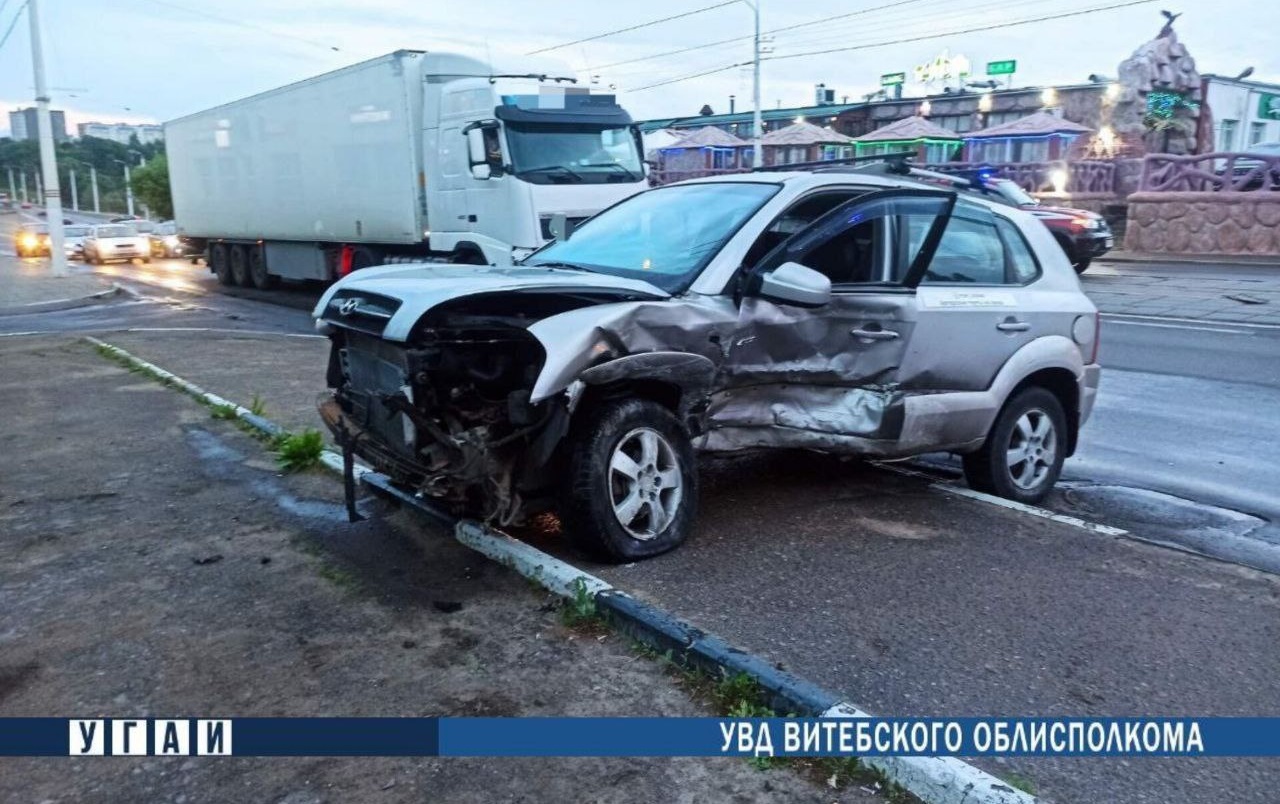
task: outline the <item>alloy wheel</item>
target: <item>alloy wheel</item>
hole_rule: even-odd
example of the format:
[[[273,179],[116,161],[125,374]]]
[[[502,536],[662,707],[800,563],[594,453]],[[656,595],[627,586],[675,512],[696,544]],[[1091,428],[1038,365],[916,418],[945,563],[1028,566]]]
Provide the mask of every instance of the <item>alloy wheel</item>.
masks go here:
[[[1024,413],[1017,421],[1010,434],[1010,442],[1007,449],[1007,464],[1012,482],[1021,489],[1032,490],[1041,485],[1055,464],[1058,445],[1057,433],[1051,417],[1044,410],[1033,408]]]
[[[647,426],[629,431],[615,446],[609,462],[609,488],[614,515],[625,531],[635,539],[650,540],[662,533],[678,513],[683,493],[683,477],[675,450],[661,433]]]

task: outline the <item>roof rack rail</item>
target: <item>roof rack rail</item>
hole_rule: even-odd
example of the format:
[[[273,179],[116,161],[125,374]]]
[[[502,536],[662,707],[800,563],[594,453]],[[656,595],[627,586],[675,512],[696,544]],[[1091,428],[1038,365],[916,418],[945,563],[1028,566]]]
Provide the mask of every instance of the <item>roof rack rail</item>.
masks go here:
[[[907,151],[884,154],[844,158],[766,166],[752,168],[751,172],[776,172],[794,170],[805,170],[835,166],[874,162],[904,161],[915,156],[915,152]]]

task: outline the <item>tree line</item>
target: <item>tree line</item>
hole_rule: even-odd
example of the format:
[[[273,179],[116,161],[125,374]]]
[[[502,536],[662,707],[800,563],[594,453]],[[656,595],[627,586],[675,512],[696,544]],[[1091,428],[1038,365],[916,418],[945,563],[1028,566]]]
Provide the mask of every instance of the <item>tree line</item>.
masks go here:
[[[70,174],[75,172],[80,210],[93,210],[90,169],[97,170],[100,206],[102,212],[125,212],[127,207],[123,163],[130,164],[136,207],[145,204],[156,218],[172,218],[167,166],[163,142],[140,143],[135,136],[126,144],[106,139],[88,136],[55,144],[64,207],[71,208]],[[10,192],[8,170],[13,169],[17,201],[21,199],[20,176],[25,172],[28,198],[34,204],[42,203],[36,196],[36,174],[41,169],[38,141],[0,138],[0,192]]]

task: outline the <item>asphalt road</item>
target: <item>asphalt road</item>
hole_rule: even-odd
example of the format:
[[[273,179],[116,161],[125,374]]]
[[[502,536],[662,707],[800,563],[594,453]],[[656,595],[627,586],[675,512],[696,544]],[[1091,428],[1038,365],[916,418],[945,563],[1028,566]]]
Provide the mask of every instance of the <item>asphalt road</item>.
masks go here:
[[[855,464],[783,454],[707,462],[701,527],[688,545],[670,555],[629,567],[593,568],[613,581],[882,714],[1279,714],[1280,581],[1265,574],[1123,539],[1108,538],[929,490],[926,482]],[[1255,567],[1269,559],[1280,477],[1270,457],[1280,446],[1280,332],[1263,328],[1108,318],[1103,333],[1103,385],[1096,411],[1052,507]],[[226,294],[203,268],[181,261],[157,261],[148,266],[112,266],[104,269],[140,293],[135,301],[62,313],[0,318],[0,332],[202,328],[310,333],[306,311],[316,291],[304,288],[263,300]],[[1054,801],[1196,802],[1225,800],[1273,804],[1280,766],[1271,760],[1160,761],[1012,760],[989,768],[1028,776]],[[319,366],[280,368],[293,373],[322,372]]]

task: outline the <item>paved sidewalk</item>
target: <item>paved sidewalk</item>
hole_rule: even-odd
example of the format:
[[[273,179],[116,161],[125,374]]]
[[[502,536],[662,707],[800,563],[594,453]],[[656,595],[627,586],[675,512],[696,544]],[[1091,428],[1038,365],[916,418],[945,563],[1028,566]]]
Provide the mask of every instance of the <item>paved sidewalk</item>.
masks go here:
[[[65,301],[69,303],[97,294],[110,291],[113,285],[107,278],[95,275],[89,267],[78,263],[69,264],[67,276],[53,277],[48,259],[20,259],[6,255],[0,255],[0,314],[18,312],[29,306],[34,306],[31,312],[38,312],[41,308]]]
[[[1203,272],[1171,269],[1167,266],[1109,265],[1103,263],[1093,266],[1081,277],[1084,290],[1102,312],[1107,313],[1280,325],[1280,269],[1273,274],[1256,271],[1246,274],[1235,272],[1218,276]]]

